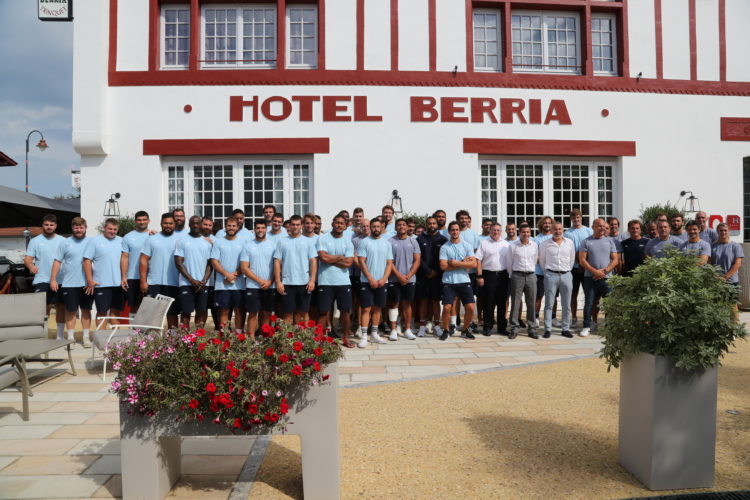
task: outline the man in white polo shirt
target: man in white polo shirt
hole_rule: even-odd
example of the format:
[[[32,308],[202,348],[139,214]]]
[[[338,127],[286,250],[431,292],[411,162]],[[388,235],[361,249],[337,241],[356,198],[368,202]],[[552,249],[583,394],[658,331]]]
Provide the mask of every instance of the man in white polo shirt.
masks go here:
[[[545,305],[545,325],[544,338],[550,338],[552,325],[552,309],[555,297],[559,289],[561,298],[562,314],[562,335],[568,338],[573,336],[570,330],[570,296],[572,292],[572,278],[571,271],[575,262],[575,245],[572,240],[563,237],[563,227],[561,223],[554,221],[552,232],[552,238],[544,241],[540,246],[539,253],[539,263],[544,271]]]
[[[478,260],[477,273],[477,282],[481,290],[483,301],[483,336],[490,336],[494,322],[494,312],[497,307],[497,324],[498,333],[507,335],[506,305],[510,278],[507,271],[507,261],[510,244],[501,237],[502,231],[501,223],[493,223],[490,228],[488,237],[481,242],[475,256]]]

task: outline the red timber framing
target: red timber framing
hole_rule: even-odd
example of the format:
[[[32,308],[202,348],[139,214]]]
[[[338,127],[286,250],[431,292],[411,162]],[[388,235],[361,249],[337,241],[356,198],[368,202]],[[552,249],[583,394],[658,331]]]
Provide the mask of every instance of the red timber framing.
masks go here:
[[[583,140],[549,140],[515,139],[463,138],[463,153],[470,153],[500,155],[529,155],[607,157],[630,156],[636,156],[636,143],[632,141],[605,141]]]
[[[179,156],[216,155],[245,155],[274,154],[326,154],[330,152],[330,138],[255,138],[251,139],[143,139],[143,155]]]
[[[656,78],[631,78],[628,48],[628,0],[466,0],[466,72],[436,71],[437,41],[436,11],[439,0],[427,0],[429,28],[429,71],[399,71],[398,0],[390,0],[391,29],[390,34],[391,70],[365,70],[364,32],[366,21],[364,12],[365,0],[356,0],[356,50],[357,62],[355,70],[327,70],[325,64],[325,0],[275,0],[277,7],[277,66],[273,69],[200,69],[200,36],[191,36],[189,66],[184,70],[160,70],[160,49],[159,18],[161,5],[172,3],[190,4],[191,33],[200,33],[200,6],[210,3],[232,3],[225,0],[150,0],[148,71],[117,71],[117,4],[123,0],[110,0],[109,35],[109,86],[249,85],[336,85],[518,88],[714,95],[750,95],[750,82],[726,82],[726,41],[725,0],[718,0],[720,81],[702,81],[697,79],[696,0],[689,0],[690,28],[690,80],[672,80],[663,78],[663,56],[661,26],[661,0],[654,0],[656,41]],[[512,67],[510,17],[513,9],[569,10],[580,13],[582,27],[581,46],[582,75],[514,73]],[[286,69],[286,4],[307,3],[318,5],[318,67],[314,69]],[[475,71],[473,57],[473,12],[475,8],[499,9],[503,28],[502,52],[503,68],[501,72]],[[597,13],[613,13],[617,20],[618,76],[593,75],[592,48],[590,33],[591,16]]]

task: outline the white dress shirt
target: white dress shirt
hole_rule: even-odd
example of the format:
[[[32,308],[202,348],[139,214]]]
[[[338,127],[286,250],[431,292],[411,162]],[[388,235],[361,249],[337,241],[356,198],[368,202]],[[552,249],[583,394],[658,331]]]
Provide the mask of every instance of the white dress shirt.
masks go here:
[[[502,271],[507,269],[507,254],[510,250],[510,245],[507,241],[500,239],[496,241],[491,238],[482,240],[475,255],[477,259],[481,261],[482,270],[491,271]]]
[[[559,246],[552,238],[545,241],[540,245],[539,254],[539,258],[540,264],[543,270],[561,271],[565,272],[569,271],[573,268],[575,261],[575,244],[571,239],[563,238]]]
[[[510,244],[507,261],[507,270],[512,276],[512,272],[534,272],[538,257],[538,245],[531,240],[525,245],[519,240],[517,244]]]

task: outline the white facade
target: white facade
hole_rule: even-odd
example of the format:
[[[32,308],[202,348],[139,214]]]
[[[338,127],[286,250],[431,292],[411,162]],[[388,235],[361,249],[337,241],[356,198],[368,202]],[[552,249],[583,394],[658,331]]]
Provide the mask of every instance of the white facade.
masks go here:
[[[627,26],[627,38],[618,32],[618,43],[629,42],[616,57],[617,75],[565,74],[511,72],[509,49],[500,29],[500,57],[506,57],[502,72],[473,71],[472,43],[468,43],[466,1],[321,0],[314,3],[325,18],[325,40],[317,40],[325,65],[316,69],[201,69],[160,69],[164,36],[149,37],[149,18],[153,5],[149,0],[80,0],[75,10],[74,145],[82,158],[82,216],[95,222],[109,193],[120,192],[119,207],[124,214],[146,209],[154,219],[170,207],[169,167],[182,167],[183,199],[187,214],[200,213],[219,196],[233,195],[218,205],[253,209],[244,195],[254,196],[248,165],[282,165],[276,178],[286,199],[286,216],[293,205],[295,165],[307,165],[309,208],[327,221],[339,210],[362,206],[368,216],[377,214],[397,188],[407,212],[427,213],[442,207],[449,214],[467,208],[478,221],[482,214],[496,216],[502,224],[528,211],[518,200],[519,192],[536,198],[527,216],[556,215],[555,194],[569,190],[555,187],[555,180],[587,177],[590,215],[614,215],[626,220],[637,216],[642,205],[677,200],[681,190],[691,190],[710,215],[743,215],[743,158],[750,157],[750,127],[729,130],[735,140],[722,140],[722,117],[744,117],[750,125],[750,77],[746,47],[750,46],[750,31],[742,29],[740,19],[750,19],[750,3],[739,0],[697,0],[693,10],[688,0],[662,0],[659,14],[653,0],[614,1],[618,31]],[[516,165],[542,166],[541,174],[532,173],[533,188],[517,189]],[[220,190],[200,184],[208,166],[222,166]],[[483,164],[487,187],[494,176],[496,203],[482,203]],[[558,177],[554,166],[586,166],[586,174]],[[229,120],[232,95],[248,102],[257,97],[257,106],[234,106],[235,121]],[[578,58],[585,62],[587,33],[578,28]],[[611,206],[597,200],[609,190],[598,183],[611,178]],[[308,153],[295,138],[319,139]],[[436,101],[435,108],[418,106],[430,97]],[[498,2],[498,19],[504,19],[505,2]],[[725,20],[719,27],[719,3],[723,4]],[[441,116],[435,121],[418,121],[436,112]],[[539,8],[554,13],[557,2]],[[181,140],[184,150],[164,140]],[[398,18],[397,37],[393,32],[392,19]],[[525,107],[520,113],[511,113],[512,105]],[[239,139],[236,145],[212,140]],[[661,33],[655,27],[657,14],[661,16]],[[262,139],[284,139],[276,146]],[[465,138],[480,140],[465,147]],[[470,110],[483,105],[491,111]]]

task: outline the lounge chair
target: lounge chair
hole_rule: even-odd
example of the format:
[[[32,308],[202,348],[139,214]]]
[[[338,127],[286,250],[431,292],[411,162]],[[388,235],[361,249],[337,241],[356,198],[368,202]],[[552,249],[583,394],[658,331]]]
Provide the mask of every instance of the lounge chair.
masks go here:
[[[151,330],[163,331],[165,318],[168,310],[174,299],[163,295],[158,295],[154,298],[145,297],[130,324],[112,324],[110,329],[106,330],[101,329],[107,321],[112,319],[121,320],[129,320],[129,318],[119,317],[107,317],[101,318],[96,330],[92,336],[92,361],[98,348],[101,352],[104,360],[102,380],[106,380],[106,372],[107,362],[106,355],[108,346],[119,343],[138,333],[145,333]]]

